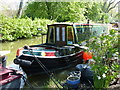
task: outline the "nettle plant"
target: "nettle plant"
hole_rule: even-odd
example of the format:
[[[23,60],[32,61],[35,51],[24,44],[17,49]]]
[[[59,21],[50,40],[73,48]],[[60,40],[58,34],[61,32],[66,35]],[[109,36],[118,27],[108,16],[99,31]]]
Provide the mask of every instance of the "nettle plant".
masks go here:
[[[94,87],[97,88],[108,88],[110,84],[117,76],[119,74],[120,66],[118,62],[118,54],[119,56],[118,49],[118,32],[112,29],[111,31],[110,29],[110,34],[108,35],[100,35],[102,36],[92,38],[87,45],[93,53],[94,57],[93,55],[93,59],[97,62],[96,63],[92,65],[92,69],[94,72]]]

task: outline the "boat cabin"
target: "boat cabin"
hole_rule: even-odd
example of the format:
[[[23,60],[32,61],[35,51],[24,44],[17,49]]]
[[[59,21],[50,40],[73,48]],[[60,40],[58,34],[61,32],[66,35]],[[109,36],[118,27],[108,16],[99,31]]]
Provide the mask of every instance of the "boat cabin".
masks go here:
[[[74,27],[76,31],[76,35],[78,39],[77,38],[78,42],[82,42],[83,41],[88,40],[93,37],[97,37],[102,35],[105,34],[109,34],[109,30],[111,29],[111,25],[109,24],[78,24],[80,23],[76,24],[78,23],[74,24]]]
[[[59,24],[54,24],[48,25],[47,39],[46,43],[52,45],[58,46],[59,47],[68,45],[77,44],[82,41],[88,40],[93,37],[96,36],[96,37],[101,35],[104,34],[109,34],[109,32],[111,25],[105,24],[88,24],[72,23],[57,23]]]
[[[60,46],[71,45],[77,43],[75,32],[75,30],[73,26],[73,24],[64,24],[58,23],[60,24],[54,24],[48,25],[48,28],[47,39],[46,43],[49,44],[57,46],[59,46],[62,47]]]

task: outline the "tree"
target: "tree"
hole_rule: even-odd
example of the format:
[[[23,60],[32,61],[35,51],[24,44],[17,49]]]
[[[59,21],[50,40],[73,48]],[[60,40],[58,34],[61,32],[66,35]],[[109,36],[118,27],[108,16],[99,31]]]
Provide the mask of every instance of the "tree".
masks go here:
[[[35,17],[40,18],[44,18],[58,21],[59,22],[69,21],[74,22],[85,20],[84,13],[84,4],[79,2],[80,3],[76,2],[31,2],[33,3],[29,3],[27,9],[25,11],[24,15],[28,15],[26,16],[31,17],[34,19]]]
[[[84,16],[85,14],[86,19],[91,20],[95,22],[107,23],[113,20],[115,20],[118,15],[118,14],[115,10],[115,9],[120,1],[117,2],[117,0],[104,0],[106,1],[101,2],[103,1],[97,2],[86,2],[85,12]]]
[[[24,0],[21,0],[20,3],[17,15],[18,19],[19,18],[21,17],[22,13],[23,4]]]
[[[85,5],[86,5],[85,8],[86,9],[85,12],[84,16],[85,16],[88,21],[91,20],[95,22],[99,22],[101,17],[101,10],[100,6],[101,4],[100,3],[92,2],[86,2]]]
[[[109,22],[107,21],[111,15],[108,13],[117,6],[120,1],[117,2],[117,0],[105,0],[102,5],[101,8],[102,12],[102,16],[101,19],[103,23],[105,22]],[[106,19],[107,19],[107,20],[106,21]]]

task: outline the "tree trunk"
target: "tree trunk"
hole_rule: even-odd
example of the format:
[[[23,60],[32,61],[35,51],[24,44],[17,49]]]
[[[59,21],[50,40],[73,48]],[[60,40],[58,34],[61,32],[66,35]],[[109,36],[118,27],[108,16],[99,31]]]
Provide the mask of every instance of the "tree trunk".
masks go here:
[[[17,18],[20,18],[22,14],[23,2],[23,0],[20,1],[19,9],[17,14]]]

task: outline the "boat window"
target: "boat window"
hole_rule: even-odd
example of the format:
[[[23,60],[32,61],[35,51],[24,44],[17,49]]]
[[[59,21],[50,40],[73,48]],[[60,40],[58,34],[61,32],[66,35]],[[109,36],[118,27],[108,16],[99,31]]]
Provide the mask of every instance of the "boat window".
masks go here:
[[[55,30],[54,26],[50,26],[49,29],[49,34],[48,39],[48,43],[55,43]]]
[[[68,26],[67,29],[67,44],[73,44],[74,42],[74,34],[73,27],[72,26]]]
[[[80,34],[84,33],[85,29],[85,26],[83,25],[76,25],[77,33]]]
[[[87,25],[82,26],[84,27],[84,31],[85,33],[89,33],[89,26]]]
[[[62,41],[65,41],[65,27],[62,27]]]
[[[56,27],[56,40],[59,41],[60,41],[60,33],[59,35],[60,31],[60,27]]]
[[[95,32],[94,30],[93,35],[96,35],[96,31]]]

